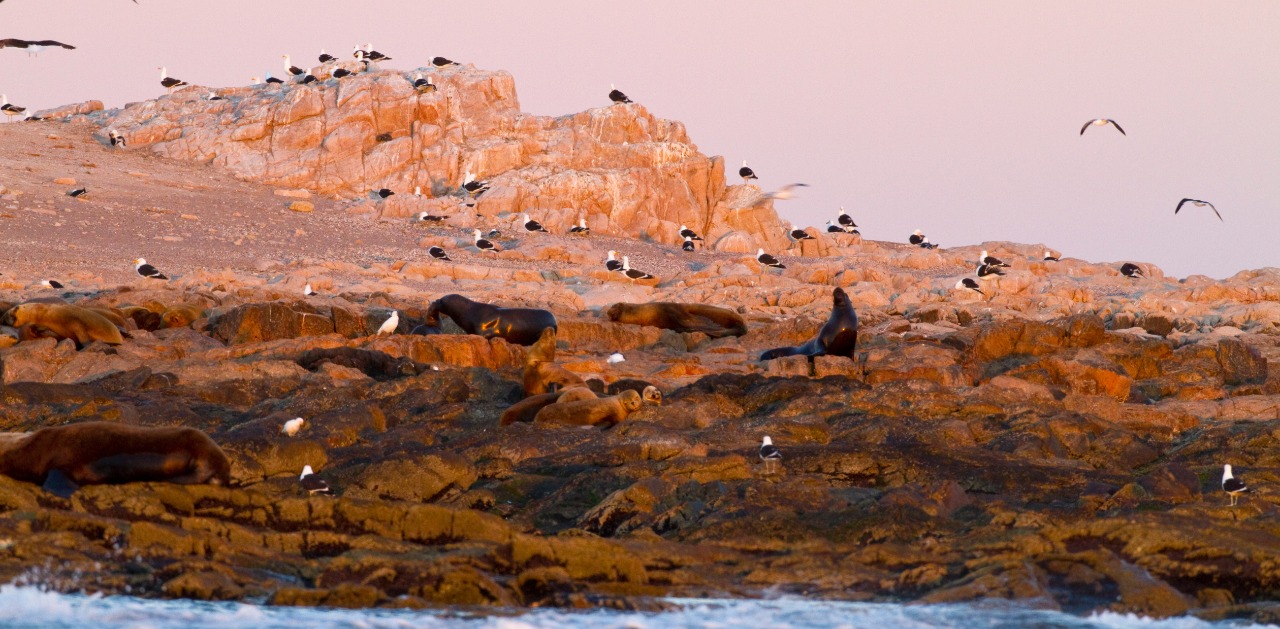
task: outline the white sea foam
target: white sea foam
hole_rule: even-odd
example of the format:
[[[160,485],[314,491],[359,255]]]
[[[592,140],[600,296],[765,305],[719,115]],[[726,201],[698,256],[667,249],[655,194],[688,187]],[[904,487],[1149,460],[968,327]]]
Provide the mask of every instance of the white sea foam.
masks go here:
[[[483,615],[470,611],[349,610],[275,607],[193,601],[158,601],[119,596],[59,594],[28,586],[0,586],[0,628],[187,629],[250,627],[257,629],[304,627],[311,629],[393,629],[462,627],[468,629],[727,629],[741,627],[768,627],[772,629],[884,629],[890,627],[904,629],[946,628],[995,629],[1030,627],[1041,629],[1201,629],[1264,627],[1247,623],[1211,623],[1192,618],[1156,620],[1127,614],[1103,613],[1084,618],[1007,604],[961,605],[906,605],[886,603],[854,603],[785,598],[764,600],[667,599],[679,610],[659,613],[621,612],[608,610],[570,611],[550,609],[530,610],[498,610],[498,615]]]

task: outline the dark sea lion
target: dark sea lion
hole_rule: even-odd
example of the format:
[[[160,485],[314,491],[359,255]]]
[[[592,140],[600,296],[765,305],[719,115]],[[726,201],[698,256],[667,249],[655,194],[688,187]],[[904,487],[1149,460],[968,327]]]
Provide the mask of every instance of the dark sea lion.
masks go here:
[[[611,306],[606,312],[611,321],[639,325],[645,325],[682,332],[701,332],[713,338],[720,338],[728,336],[741,336],[747,333],[747,327],[742,317],[737,313],[725,308],[703,304],[689,304],[669,302],[655,302],[643,304],[618,303]]]
[[[857,339],[858,325],[857,316],[847,295],[843,289],[837,287],[833,292],[833,307],[827,322],[821,328],[815,337],[800,346],[775,348],[761,354],[760,360],[764,361],[786,356],[797,355],[813,356],[828,355],[846,356],[852,360]]]
[[[395,357],[380,351],[346,347],[307,350],[295,360],[300,366],[314,372],[324,364],[329,363],[359,370],[368,376],[378,380],[387,380],[400,377],[417,375],[429,370],[429,366],[418,363],[407,357]]]
[[[617,395],[609,397],[550,404],[535,414],[534,424],[551,424],[581,426],[595,426],[610,427],[626,419],[627,416],[641,408],[643,402],[640,394],[629,389]]]
[[[45,428],[26,434],[7,433],[0,441],[0,473],[17,480],[45,485],[63,495],[78,485],[141,482],[170,482],[182,484],[230,484],[230,464],[224,452],[204,433],[191,427],[145,427],[106,422],[83,422]]]
[[[547,310],[524,308],[505,308],[476,302],[456,294],[450,294],[433,301],[427,311],[425,325],[439,328],[441,314],[447,315],[466,332],[487,338],[500,337],[512,343],[526,346],[535,343],[545,328],[558,329],[557,322],[553,314]]]
[[[163,322],[160,314],[141,306],[126,306],[121,309],[124,315],[133,321],[137,329],[154,332],[162,328]]]
[[[28,302],[10,308],[0,319],[0,324],[16,327],[31,326],[37,327],[55,337],[73,339],[81,347],[92,341],[101,341],[108,344],[118,345],[123,343],[123,338],[118,327],[101,314],[81,307],[65,304],[32,303]]]

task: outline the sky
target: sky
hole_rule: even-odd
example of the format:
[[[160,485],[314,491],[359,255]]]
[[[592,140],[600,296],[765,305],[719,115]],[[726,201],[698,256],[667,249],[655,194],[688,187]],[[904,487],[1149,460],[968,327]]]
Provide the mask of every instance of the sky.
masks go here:
[[[1241,270],[1280,265],[1280,3],[1274,0],[1033,1],[777,0],[601,2],[597,0],[440,2],[419,0],[379,0],[355,4],[337,0],[138,0],[5,0],[0,3],[0,38],[53,39],[79,46],[77,50],[48,49],[33,59],[18,49],[0,49],[0,93],[33,110],[97,98],[110,107],[162,95],[157,66],[190,83],[212,86],[245,85],[251,76],[282,72],[280,55],[290,53],[296,65],[313,63],[321,48],[342,57],[366,41],[395,59],[381,66],[409,70],[436,56],[513,73],[523,111],[558,116],[606,105],[611,82],[658,117],[682,121],[702,153],[725,156],[730,174],[747,159],[766,190],[795,182],[810,184],[797,199],[775,203],[781,217],[802,226],[823,226],[844,205],[868,239],[902,241],[916,228],[944,247],[995,241],[1047,244],[1064,255],[1094,261],[1154,263],[1168,275],[1226,277]],[[1212,201],[1226,219],[1220,222],[1208,208],[1173,209],[1184,196]],[[1078,133],[1086,120],[1114,118],[1128,135],[1107,126]]]

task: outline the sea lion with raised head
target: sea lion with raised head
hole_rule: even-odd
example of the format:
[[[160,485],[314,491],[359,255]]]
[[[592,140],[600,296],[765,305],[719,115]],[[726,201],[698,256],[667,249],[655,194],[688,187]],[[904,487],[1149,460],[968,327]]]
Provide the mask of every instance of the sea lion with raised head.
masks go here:
[[[814,338],[799,346],[777,348],[766,351],[761,355],[760,360],[769,360],[792,355],[803,355],[811,357],[825,355],[845,356],[852,359],[856,345],[858,329],[858,320],[849,298],[842,288],[836,287],[833,292],[833,306],[828,319]]]
[[[543,330],[537,340],[526,353],[525,368],[523,374],[523,388],[527,397],[584,385],[581,377],[554,363],[556,344],[556,329],[548,327]]]
[[[534,424],[551,424],[581,426],[595,426],[610,427],[626,419],[628,415],[640,409],[643,402],[640,394],[630,389],[617,395],[609,397],[550,404],[538,412],[534,419]]]
[[[573,386],[563,390],[544,393],[527,397],[508,408],[502,415],[499,424],[504,426],[519,422],[528,423],[534,421],[535,417],[544,408],[556,403],[596,399],[597,395],[586,386]]]
[[[682,332],[701,332],[713,338],[720,338],[730,336],[741,336],[747,333],[747,327],[742,317],[734,311],[725,308],[703,304],[689,304],[669,302],[655,302],[642,304],[624,303],[616,303],[605,312],[611,321],[623,323],[650,326]]]
[[[27,434],[8,433],[0,441],[0,473],[17,480],[39,484],[65,497],[79,485],[139,482],[169,482],[183,484],[230,484],[230,464],[224,452],[202,431],[188,427],[147,427],[95,421],[43,428]]]
[[[91,310],[68,304],[35,303],[27,302],[10,308],[0,319],[0,324],[20,328],[24,326],[35,326],[55,337],[72,339],[81,347],[93,341],[101,341],[108,344],[118,345],[124,342],[119,328],[104,316]]]
[[[557,321],[551,311],[528,308],[507,308],[476,302],[456,294],[448,294],[432,302],[427,311],[425,325],[434,328],[440,327],[440,314],[448,315],[465,332],[489,338],[498,337],[519,345],[530,345],[536,342],[545,328],[558,329]]]

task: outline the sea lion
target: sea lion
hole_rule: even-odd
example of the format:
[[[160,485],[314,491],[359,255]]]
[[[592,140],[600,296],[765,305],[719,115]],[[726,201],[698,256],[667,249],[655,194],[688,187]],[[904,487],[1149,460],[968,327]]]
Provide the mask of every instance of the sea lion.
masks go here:
[[[632,390],[640,394],[645,403],[655,405],[661,405],[662,399],[662,394],[659,388],[643,380],[626,378],[615,381],[606,385],[602,380],[594,378],[585,383],[596,395],[615,395],[626,390]]]
[[[556,342],[556,329],[548,327],[543,330],[539,337],[526,354],[525,368],[523,374],[523,388],[527,397],[584,385],[581,377],[554,363]]]
[[[106,422],[82,422],[45,428],[23,435],[10,434],[0,441],[0,473],[15,479],[49,487],[65,497],[79,485],[139,482],[170,482],[182,484],[230,484],[230,464],[224,452],[204,433],[191,427],[145,427]]]
[[[160,314],[142,306],[124,306],[121,310],[124,316],[132,320],[137,329],[154,332],[160,329],[163,323]]]
[[[487,338],[500,337],[512,343],[526,346],[535,343],[545,328],[557,329],[557,322],[553,314],[547,310],[524,308],[505,308],[476,302],[456,294],[450,294],[433,301],[427,311],[425,325],[432,327],[440,327],[440,314],[447,315],[466,332]]]
[[[629,414],[640,409],[643,403],[640,394],[630,389],[617,395],[609,397],[551,404],[538,412],[534,419],[534,424],[552,424],[582,426],[595,426],[610,427],[626,419]]]
[[[816,336],[800,346],[775,348],[764,352],[759,359],[763,361],[791,355],[803,355],[811,357],[822,355],[830,355],[845,356],[852,359],[857,340],[858,320],[849,298],[842,288],[836,287],[833,292],[833,306],[829,317]]]
[[[508,408],[500,418],[500,425],[506,426],[518,422],[528,423],[533,421],[538,413],[547,406],[563,402],[569,402],[596,399],[597,395],[585,386],[573,386],[561,391],[544,393],[527,397]]]
[[[737,313],[725,308],[703,304],[689,304],[669,302],[654,302],[641,304],[625,303],[616,303],[607,310],[608,319],[616,322],[650,326],[682,332],[701,332],[713,338],[720,338],[728,336],[741,336],[747,333],[747,327],[742,317]]]
[[[165,310],[161,316],[161,320],[162,328],[174,328],[187,327],[202,317],[204,313],[203,310],[197,307],[188,305],[178,305]]]
[[[124,330],[128,327],[125,321],[122,311],[112,308],[105,307],[87,306],[86,309],[99,314],[116,325],[119,330]]]
[[[407,357],[395,357],[380,351],[346,347],[307,350],[295,360],[300,366],[313,372],[320,368],[325,362],[359,370],[369,377],[382,381],[407,376],[414,376],[429,370],[429,366],[418,363]]]
[[[28,326],[37,326],[57,337],[73,339],[81,347],[92,341],[101,341],[108,344],[118,345],[124,342],[119,328],[109,320],[100,314],[74,305],[60,304],[32,303],[27,302],[9,309],[0,319],[0,324],[17,327]]]

